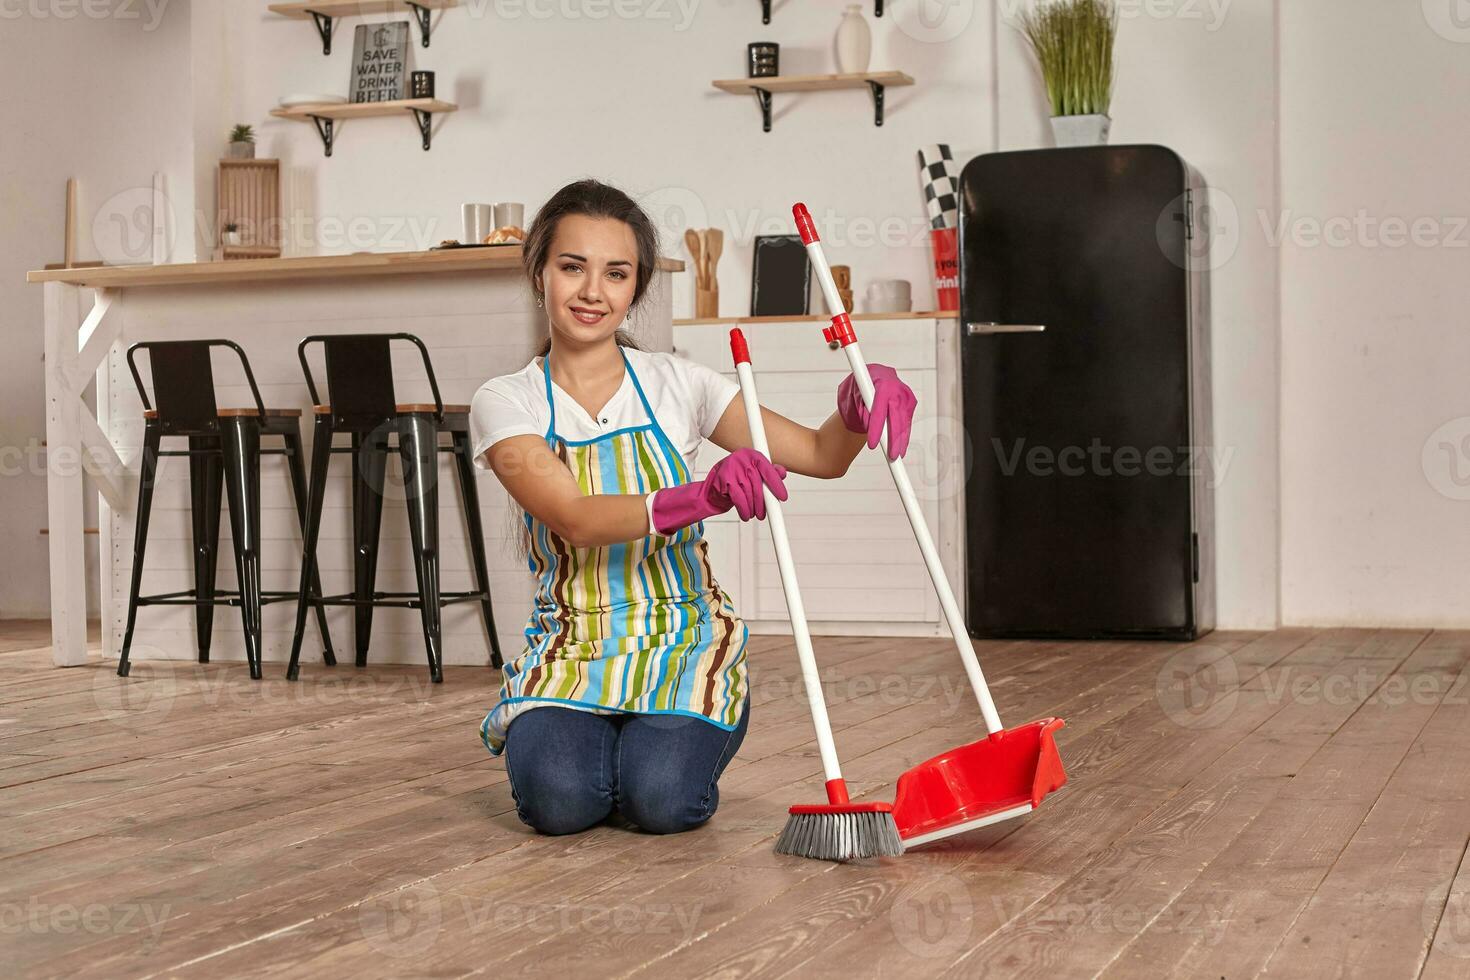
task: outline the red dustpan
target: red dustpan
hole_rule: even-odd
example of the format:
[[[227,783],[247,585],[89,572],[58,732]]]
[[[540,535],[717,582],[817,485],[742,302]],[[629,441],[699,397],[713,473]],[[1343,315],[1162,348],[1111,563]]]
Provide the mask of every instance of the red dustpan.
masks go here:
[[[965,625],[901,457],[887,462],[985,721],[988,736],[925,761],[900,776],[892,811],[906,849],[1027,813],[1067,781],[1053,735],[1065,723],[1050,717],[1008,731],[1002,727]],[[830,310],[838,311],[822,334],[831,347],[844,349],[865,404],[871,407],[875,390],[853,329],[822,251],[815,227],[804,203],[793,206],[796,223]],[[879,442],[886,460],[888,440],[886,430]]]

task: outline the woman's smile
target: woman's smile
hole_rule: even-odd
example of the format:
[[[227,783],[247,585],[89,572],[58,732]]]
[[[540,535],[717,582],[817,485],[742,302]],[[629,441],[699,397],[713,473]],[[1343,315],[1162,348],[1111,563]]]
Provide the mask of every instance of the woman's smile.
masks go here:
[[[599,322],[606,315],[605,312],[591,308],[579,306],[571,306],[570,309],[574,317],[581,323],[588,325],[593,325]]]

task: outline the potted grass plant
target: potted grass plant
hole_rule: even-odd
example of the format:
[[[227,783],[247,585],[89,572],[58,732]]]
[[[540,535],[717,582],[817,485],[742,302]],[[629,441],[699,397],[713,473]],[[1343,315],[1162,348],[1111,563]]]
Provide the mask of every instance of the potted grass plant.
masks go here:
[[[1051,123],[1058,147],[1106,144],[1111,122],[1109,111],[1114,69],[1114,43],[1117,35],[1118,13],[1115,0],[1038,0],[1020,15],[1019,27],[1037,58],[1052,112]]]
[[[229,158],[234,159],[253,159],[255,155],[255,139],[252,126],[245,124],[236,124],[229,134]]]

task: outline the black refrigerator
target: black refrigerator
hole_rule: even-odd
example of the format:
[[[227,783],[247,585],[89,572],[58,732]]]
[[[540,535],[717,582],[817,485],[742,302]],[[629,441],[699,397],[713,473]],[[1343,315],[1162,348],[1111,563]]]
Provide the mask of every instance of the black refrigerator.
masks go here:
[[[972,633],[985,637],[1191,640],[1213,628],[1214,610],[1208,316],[1208,251],[1202,247],[1204,188],[1195,171],[1168,148],[1141,144],[996,153],[971,159],[961,172],[959,226],[961,400],[968,446],[965,510],[967,620]]]

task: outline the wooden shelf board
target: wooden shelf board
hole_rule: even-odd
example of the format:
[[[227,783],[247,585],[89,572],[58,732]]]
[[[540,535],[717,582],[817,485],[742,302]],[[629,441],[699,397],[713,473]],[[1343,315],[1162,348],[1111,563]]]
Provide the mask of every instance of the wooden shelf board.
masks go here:
[[[272,12],[295,19],[309,19],[312,12],[331,17],[342,17],[407,11],[410,6],[403,0],[317,0],[317,2],[272,3],[267,6]],[[442,9],[457,6],[460,0],[415,0],[418,5],[428,9]]]
[[[815,75],[797,75],[734,79],[712,81],[713,86],[727,92],[739,94],[752,94],[758,89],[770,92],[810,91],[853,88],[866,88],[869,82],[891,87],[914,84],[914,79],[902,71],[880,71],[876,72]]]
[[[451,112],[458,108],[455,104],[432,98],[422,98],[356,103],[326,103],[274,108],[269,113],[276,117],[309,121],[314,116],[333,119],[343,119],[392,115],[416,109],[433,113]]]

